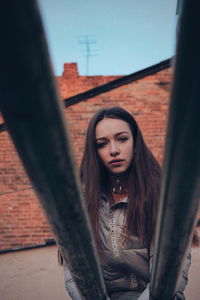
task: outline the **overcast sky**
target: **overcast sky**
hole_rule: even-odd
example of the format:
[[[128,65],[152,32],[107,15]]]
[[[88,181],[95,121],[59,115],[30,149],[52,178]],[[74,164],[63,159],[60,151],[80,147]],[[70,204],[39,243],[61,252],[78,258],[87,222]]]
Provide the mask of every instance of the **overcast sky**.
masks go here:
[[[177,0],[125,0],[121,1],[117,0],[56,0],[38,0],[47,36],[49,47],[54,69],[56,75],[61,75],[63,68],[63,64],[69,62],[77,62],[80,75],[86,75],[88,66],[88,75],[126,75],[157,63],[174,55],[175,47],[175,34],[177,18],[176,14]],[[90,51],[89,62],[87,65],[87,51]],[[89,43],[89,50],[86,49]]]

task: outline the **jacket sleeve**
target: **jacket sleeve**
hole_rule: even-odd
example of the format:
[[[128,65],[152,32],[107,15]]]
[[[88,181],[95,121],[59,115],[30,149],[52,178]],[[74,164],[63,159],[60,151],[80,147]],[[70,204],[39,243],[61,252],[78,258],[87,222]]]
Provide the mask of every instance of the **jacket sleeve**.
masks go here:
[[[63,270],[64,271],[64,275],[65,287],[72,299],[73,300],[81,300],[81,297],[77,288],[73,280],[70,272],[67,266],[65,264]]]
[[[179,300],[177,299],[184,300],[185,298],[183,292],[187,284],[188,280],[188,274],[189,268],[191,264],[191,249],[187,256],[185,260],[185,263],[181,274],[177,282],[176,289],[176,293],[174,299],[175,300]]]
[[[188,280],[188,271],[191,264],[191,251],[190,251],[187,256],[185,260],[185,262],[182,273],[180,275],[176,285],[175,294],[173,298],[173,300],[184,300],[185,298],[184,294],[183,292],[187,284]],[[148,283],[147,287],[142,293],[139,297],[138,300],[149,300],[149,285]],[[153,257],[151,257],[150,262],[150,270],[152,267],[152,261]]]

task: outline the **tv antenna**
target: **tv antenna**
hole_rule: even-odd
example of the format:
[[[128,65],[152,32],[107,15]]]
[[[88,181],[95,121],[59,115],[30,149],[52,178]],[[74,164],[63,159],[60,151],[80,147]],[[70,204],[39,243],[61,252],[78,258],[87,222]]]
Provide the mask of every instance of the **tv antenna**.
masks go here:
[[[80,44],[85,46],[84,53],[85,51],[86,61],[86,76],[89,75],[90,57],[92,56],[96,56],[97,54],[93,52],[97,50],[91,49],[91,45],[95,45],[96,44],[96,40],[94,35],[80,35],[82,36],[78,36],[79,41],[79,45]]]

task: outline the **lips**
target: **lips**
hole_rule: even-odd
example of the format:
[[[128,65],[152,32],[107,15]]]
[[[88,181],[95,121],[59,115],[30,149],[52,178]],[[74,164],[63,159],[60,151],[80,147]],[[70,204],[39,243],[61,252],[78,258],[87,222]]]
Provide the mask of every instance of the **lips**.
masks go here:
[[[115,159],[117,160],[113,160],[109,162],[109,165],[117,165],[124,161],[123,159]]]

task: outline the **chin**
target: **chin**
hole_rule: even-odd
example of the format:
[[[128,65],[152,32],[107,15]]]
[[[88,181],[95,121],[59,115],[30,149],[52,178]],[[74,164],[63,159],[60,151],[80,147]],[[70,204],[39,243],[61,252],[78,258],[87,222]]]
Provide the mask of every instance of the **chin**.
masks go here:
[[[116,175],[122,175],[128,172],[128,169],[125,169],[117,170],[117,167],[116,169],[113,170],[113,169],[109,171],[113,174]]]

